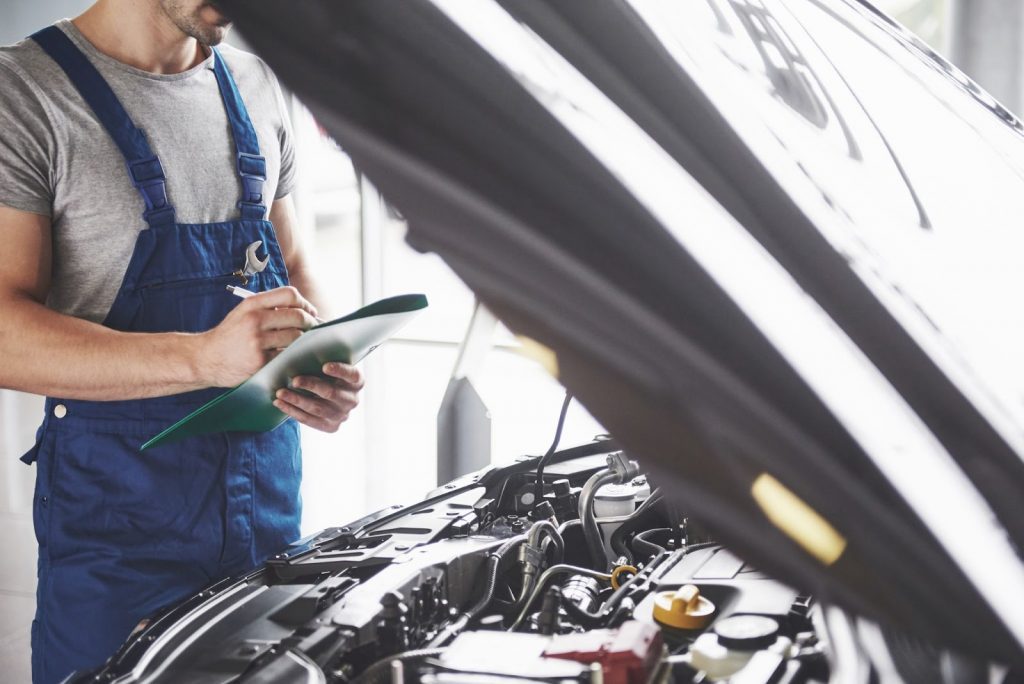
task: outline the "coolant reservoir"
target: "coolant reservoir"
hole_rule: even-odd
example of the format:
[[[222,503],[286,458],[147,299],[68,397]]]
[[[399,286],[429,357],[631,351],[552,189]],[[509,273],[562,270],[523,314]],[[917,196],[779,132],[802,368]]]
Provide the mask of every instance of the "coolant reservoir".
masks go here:
[[[743,669],[758,651],[766,650],[784,657],[792,644],[789,639],[779,635],[779,624],[773,618],[757,615],[736,615],[718,621],[711,631],[701,635],[692,645],[689,652],[691,666],[704,672],[709,680],[721,680],[730,677]]]
[[[630,483],[625,484],[611,484],[601,487],[596,493],[594,501],[595,513],[599,517],[625,516],[634,512],[637,489]]]
[[[637,506],[649,497],[650,490],[645,477],[641,476],[628,483],[622,484],[611,484],[601,487],[596,493],[594,499],[594,510],[597,517],[619,517],[631,515]],[[618,523],[604,523],[600,526],[606,546],[611,553],[610,544],[611,534],[622,525]]]

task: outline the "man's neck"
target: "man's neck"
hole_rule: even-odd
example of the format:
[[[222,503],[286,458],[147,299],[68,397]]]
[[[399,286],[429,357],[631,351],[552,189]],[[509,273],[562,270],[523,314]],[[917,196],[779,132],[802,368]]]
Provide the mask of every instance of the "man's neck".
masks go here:
[[[140,2],[136,0],[100,0],[72,21],[87,40],[101,52],[127,65],[156,74],[171,74],[184,72],[202,62],[207,55],[198,41],[182,32],[162,11],[156,2]]]

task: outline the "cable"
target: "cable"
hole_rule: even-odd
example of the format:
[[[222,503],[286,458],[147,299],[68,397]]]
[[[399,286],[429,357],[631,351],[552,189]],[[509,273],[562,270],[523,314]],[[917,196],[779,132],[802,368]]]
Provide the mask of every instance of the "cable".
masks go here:
[[[568,409],[572,399],[571,393],[567,390],[562,404],[553,441],[547,452],[539,459],[536,471],[536,477],[534,505],[539,504],[543,497],[543,473],[546,466],[555,452],[560,441]]]

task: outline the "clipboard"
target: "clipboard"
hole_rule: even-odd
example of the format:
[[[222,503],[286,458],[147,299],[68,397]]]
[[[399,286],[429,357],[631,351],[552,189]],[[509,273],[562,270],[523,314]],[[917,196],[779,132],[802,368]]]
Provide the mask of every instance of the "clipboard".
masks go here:
[[[291,378],[300,375],[323,376],[322,367],[327,362],[357,363],[403,327],[429,304],[423,294],[407,294],[380,300],[343,317],[320,324],[307,331],[247,380],[204,405],[150,439],[141,446],[141,451],[178,441],[193,436],[232,431],[266,432],[275,428],[289,417],[272,405],[276,391],[287,386]]]

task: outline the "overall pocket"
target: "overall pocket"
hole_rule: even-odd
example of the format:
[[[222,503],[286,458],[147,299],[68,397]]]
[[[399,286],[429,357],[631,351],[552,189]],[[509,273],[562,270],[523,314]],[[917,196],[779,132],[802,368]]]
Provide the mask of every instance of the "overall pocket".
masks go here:
[[[62,425],[55,449],[59,466],[53,481],[50,499],[50,556],[54,562],[75,554],[112,554],[124,557],[166,558],[203,560],[204,554],[218,554],[223,533],[223,446],[219,440],[201,437],[189,439],[175,445],[138,452],[143,439],[135,432],[149,433],[150,426],[128,434],[86,429],[64,429]]]

